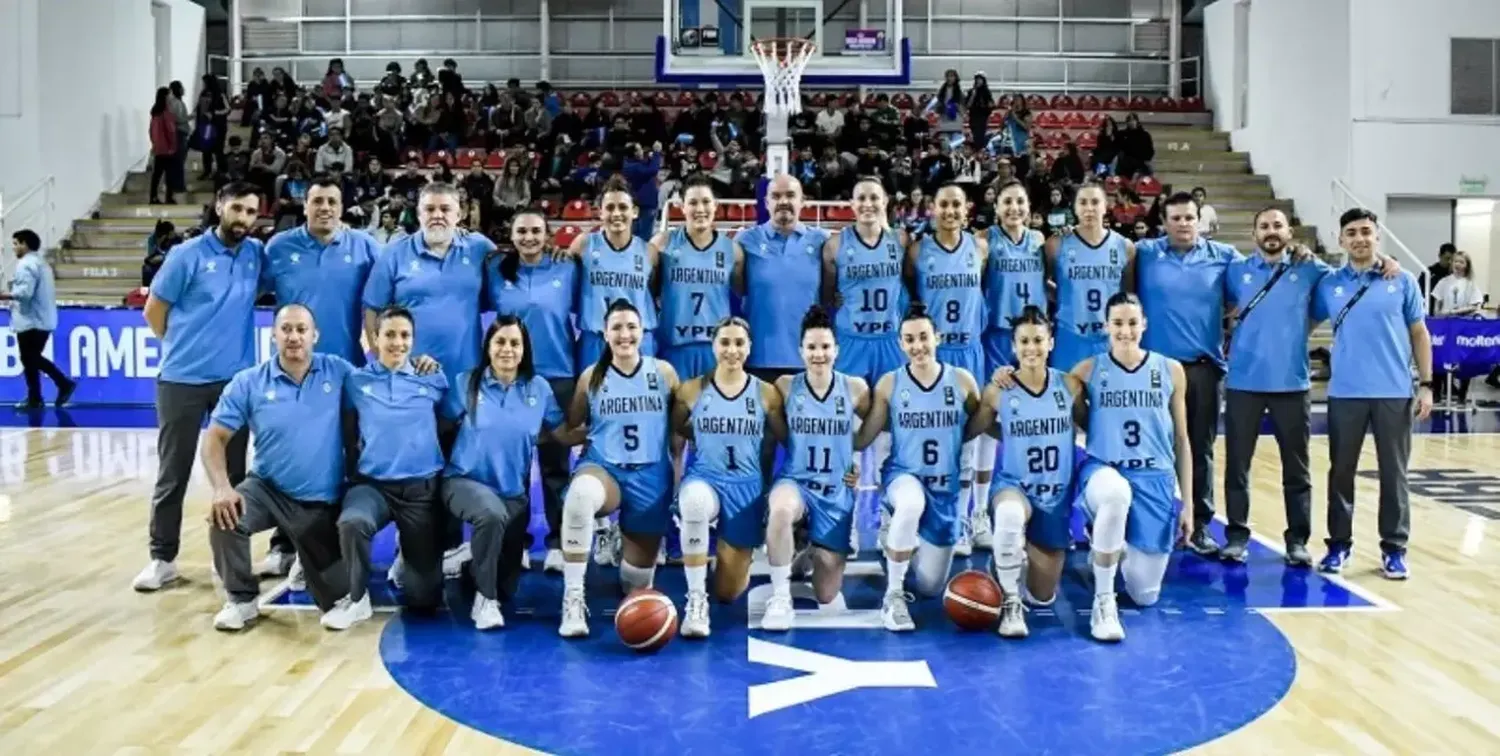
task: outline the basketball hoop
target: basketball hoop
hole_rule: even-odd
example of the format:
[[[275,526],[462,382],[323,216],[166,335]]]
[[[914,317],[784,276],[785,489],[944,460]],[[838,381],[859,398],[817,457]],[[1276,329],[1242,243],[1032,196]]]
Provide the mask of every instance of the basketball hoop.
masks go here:
[[[800,82],[804,70],[815,51],[816,45],[808,39],[797,37],[783,38],[770,38],[751,41],[750,48],[764,77],[766,94],[764,111],[768,116],[787,117],[801,111]]]

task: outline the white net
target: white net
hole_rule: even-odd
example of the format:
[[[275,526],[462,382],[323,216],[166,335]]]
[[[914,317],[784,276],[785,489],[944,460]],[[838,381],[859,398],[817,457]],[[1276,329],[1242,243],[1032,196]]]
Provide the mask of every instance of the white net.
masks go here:
[[[788,170],[789,162],[787,120],[801,109],[800,83],[803,72],[816,49],[815,43],[807,39],[794,37],[754,40],[749,47],[763,75],[765,88],[763,109],[766,120],[766,176],[771,177]]]

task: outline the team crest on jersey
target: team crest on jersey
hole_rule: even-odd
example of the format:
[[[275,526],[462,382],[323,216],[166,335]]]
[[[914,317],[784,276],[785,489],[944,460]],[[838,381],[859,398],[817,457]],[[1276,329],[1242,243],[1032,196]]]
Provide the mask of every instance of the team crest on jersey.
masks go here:
[[[901,393],[900,397],[903,407],[909,406],[910,393],[908,389],[903,389]]]
[[[1118,265],[1118,250],[1112,249],[1110,252],[1110,265]]]
[[[1150,372],[1150,385],[1153,390],[1158,390],[1162,388],[1162,377],[1159,369],[1153,368]]]
[[[1337,297],[1344,297],[1344,288],[1341,286],[1336,286],[1334,289],[1334,295]]]
[[[647,384],[649,390],[655,391],[659,389],[659,385],[658,374],[654,372],[648,372],[647,376]]]
[[[756,411],[756,402],[754,398],[746,396],[745,403],[746,412],[753,415]]]
[[[715,263],[716,267],[723,268],[725,265],[725,253],[721,250],[716,250],[715,255]]]
[[[1020,402],[1019,398],[1014,396],[1010,398],[1009,405],[1012,410],[1018,410],[1020,406]]]
[[[268,401],[274,401],[276,398],[276,394],[274,390],[268,390],[265,395],[265,399]]]
[[[835,413],[842,416],[846,411],[845,398],[841,396],[835,397]]]
[[[1054,392],[1054,396],[1056,404],[1058,410],[1066,410],[1066,401],[1063,392],[1059,390]]]
[[[643,272],[644,262],[641,256],[636,256],[633,261],[634,263],[634,268],[636,272]]]
[[[806,396],[802,394],[798,394],[797,398],[797,405],[799,409],[805,407]]]
[[[1387,293],[1394,293],[1396,290],[1395,284],[1387,284]]]
[[[1298,279],[1298,274],[1294,273],[1289,274],[1289,279],[1295,283]]]
[[[325,394],[332,393],[332,386],[330,382],[325,382],[322,384],[322,388]]]
[[[899,256],[897,245],[893,243],[887,244],[888,258],[891,261],[896,261]]]
[[[944,401],[946,406],[952,406],[956,404],[956,395],[953,386],[944,386]]]
[[[1252,281],[1252,276],[1249,272],[1243,275],[1243,282],[1247,284]]]

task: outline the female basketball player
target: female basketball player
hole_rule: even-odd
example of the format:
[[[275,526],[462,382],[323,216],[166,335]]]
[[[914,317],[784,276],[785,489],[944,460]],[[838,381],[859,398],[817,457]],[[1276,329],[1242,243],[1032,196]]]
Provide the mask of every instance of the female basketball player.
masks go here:
[[[748,323],[739,317],[728,317],[714,331],[713,350],[716,364],[709,373],[685,381],[674,395],[673,426],[681,437],[692,442],[694,452],[679,489],[677,507],[688,593],[681,633],[685,637],[706,637],[710,633],[706,584],[710,523],[717,521],[719,537],[715,575],[715,595],[723,602],[733,602],[747,587],[754,548],[761,546],[766,518],[761,452],[769,436],[779,441],[786,435],[781,396],[774,387],[744,371],[752,344]]]
[[[855,419],[868,415],[870,390],[864,379],[834,371],[840,352],[833,325],[822,307],[812,307],[803,319],[801,351],[805,369],[801,374],[779,378],[776,385],[785,407],[787,431],[786,458],[779,481],[771,488],[766,529],[767,557],[773,594],[767,603],[760,628],[771,631],[790,630],[795,617],[790,590],[790,577],[794,548],[793,528],[805,515],[812,547],[813,584],[816,597],[823,605],[833,604],[840,594],[850,533],[855,526],[855,489],[860,477],[854,445]]]
[[[569,409],[572,427],[588,425],[587,446],[564,497],[563,540],[565,590],[559,635],[579,638],[588,634],[584,581],[595,519],[619,510],[623,543],[620,577],[626,592],[652,585],[659,543],[668,526],[672,471],[669,444],[670,397],[678,386],[678,376],[670,364],[642,354],[640,347],[645,337],[641,315],[630,302],[622,299],[612,303],[604,317],[606,342],[596,362],[583,371]]]
[[[655,354],[654,335],[658,320],[654,296],[658,283],[654,277],[660,252],[632,234],[633,224],[639,212],[629,186],[621,175],[613,175],[606,181],[601,191],[598,210],[602,228],[574,240],[568,254],[580,261],[582,275],[579,295],[578,320],[579,331],[578,366],[596,364],[605,344],[605,316],[613,301],[623,298],[635,308],[641,319],[640,354],[647,356]]]
[[[444,416],[460,423],[456,441],[444,474],[442,498],[449,513],[473,526],[471,567],[478,588],[470,616],[479,630],[504,626],[499,594],[512,594],[519,575],[530,508],[529,494],[533,453],[541,439],[553,440],[565,420],[547,379],[536,372],[528,329],[519,317],[501,314],[488,328],[484,340],[489,365],[459,375],[456,389],[446,392],[442,408]]]
[[[1054,339],[1042,307],[1027,304],[1007,325],[1006,333],[1012,337],[1012,346],[1005,349],[1019,360],[1019,370],[1007,365],[997,371],[996,381],[985,388],[982,405],[971,422],[1003,442],[1000,476],[993,502],[994,566],[1005,597],[999,629],[1001,637],[1021,638],[1028,634],[1021,602],[1021,573],[1027,571],[1026,589],[1034,605],[1050,605],[1054,600],[1069,544],[1073,472],[1082,453],[1075,445],[1074,412],[1085,389],[1078,378],[1047,366]]]
[[[539,211],[523,210],[513,217],[510,228],[513,251],[487,260],[487,305],[499,316],[515,316],[536,339],[530,340],[524,353],[534,366],[535,373],[546,379],[559,403],[570,402],[576,385],[574,315],[579,273],[577,260],[552,254],[547,221]],[[545,570],[560,573],[563,561],[559,543],[561,528],[562,495],[570,474],[570,449],[543,437],[537,451],[548,530]]]
[[[743,261],[732,240],[715,229],[716,204],[711,181],[699,173],[686,180],[682,201],[687,225],[657,235],[650,241],[650,253],[661,262],[661,318],[662,356],[683,376],[702,376],[714,368],[713,334],[715,326],[730,316],[731,282],[741,280]]]
[[[980,339],[983,328],[985,306],[982,277],[987,264],[988,242],[967,231],[967,194],[958,184],[946,184],[933,197],[935,229],[933,233],[920,239],[909,247],[907,270],[914,279],[914,296],[934,317],[928,319],[935,325],[937,335],[936,360],[967,371],[971,376],[984,374],[984,355]],[[966,557],[971,552],[970,493],[977,460],[977,443],[971,443],[962,450],[959,502],[962,529],[954,553]]]
[[[443,575],[440,524],[437,511],[440,472],[445,464],[439,444],[436,409],[450,386],[441,372],[419,376],[409,361],[415,332],[412,313],[394,306],[379,313],[375,323],[377,360],[347,375],[343,388],[346,403],[358,414],[359,445],[358,482],[345,495],[338,523],[343,561],[349,568],[350,593],[321,618],[323,626],[331,630],[342,630],[371,617],[372,609],[367,592],[371,539],[387,522],[396,521],[404,567],[401,592],[409,609],[434,610],[441,604]]]
[[[1192,466],[1188,448],[1185,400],[1186,382],[1180,362],[1140,348],[1141,337],[1148,325],[1136,295],[1120,291],[1108,299],[1105,312],[1108,319],[1109,352],[1085,359],[1070,372],[1086,385],[1089,405],[1087,444],[1088,459],[1078,471],[1079,503],[1093,520],[1092,544],[1096,595],[1091,618],[1092,636],[1101,641],[1123,640],[1114,591],[1116,571],[1123,571],[1126,594],[1141,608],[1156,603],[1173,546],[1192,534],[1193,510],[1183,505],[1177,491],[1192,492]]]
[[[1012,366],[1016,362],[1011,324],[1029,304],[1045,308],[1047,300],[1043,256],[1044,237],[1041,233],[1027,228],[1030,215],[1029,199],[1023,182],[1011,180],[1000,185],[996,197],[996,217],[1000,224],[988,229],[986,233],[989,250],[985,272],[984,288],[987,314],[983,345],[986,357],[986,377],[1003,365]],[[997,448],[995,438],[985,434],[976,439],[974,515],[971,521],[973,546],[988,549],[993,544],[987,512]]]
[[[1105,304],[1116,292],[1133,290],[1135,247],[1131,241],[1109,229],[1105,224],[1107,197],[1103,186],[1096,183],[1086,183],[1077,190],[1073,208],[1079,222],[1072,234],[1051,237],[1046,244],[1046,271],[1056,282],[1058,308],[1057,313],[1056,346],[1052,354],[1052,366],[1067,371],[1085,359],[1106,350],[1108,345],[1105,324]]]
[[[882,606],[882,622],[889,631],[907,631],[915,629],[902,586],[911,561],[916,561],[916,591],[923,596],[936,596],[945,586],[962,523],[959,450],[976,430],[967,428],[968,418],[979,408],[980,392],[970,371],[937,360],[940,341],[934,323],[920,304],[914,304],[901,325],[902,346],[909,364],[879,379],[868,417],[856,436],[855,448],[865,448],[883,428],[892,434],[893,448],[883,472],[885,507],[890,511],[887,531],[882,539],[888,569],[886,594]]]

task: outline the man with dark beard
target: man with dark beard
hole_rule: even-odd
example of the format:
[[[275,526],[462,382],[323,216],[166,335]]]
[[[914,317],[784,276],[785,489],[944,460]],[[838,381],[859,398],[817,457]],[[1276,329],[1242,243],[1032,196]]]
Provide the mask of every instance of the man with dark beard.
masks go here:
[[[152,283],[144,314],[147,324],[163,344],[156,392],[159,470],[153,495],[149,529],[151,562],[132,581],[136,591],[153,592],[180,578],[175,563],[180,544],[184,497],[196,455],[203,419],[213,410],[229,380],[238,372],[256,364],[254,305],[258,294],[263,248],[262,242],[248,237],[260,211],[260,189],[250,183],[232,182],[217,192],[215,206],[218,223],[215,228],[172,249]],[[227,464],[231,485],[236,485],[244,478],[248,432],[242,428],[227,445]]]

